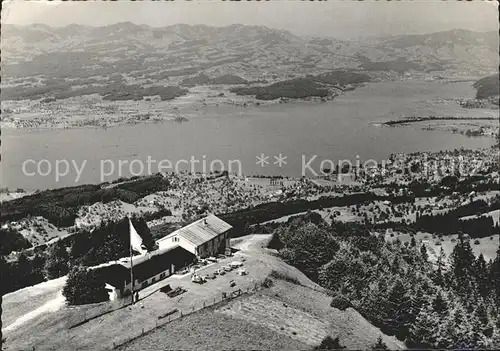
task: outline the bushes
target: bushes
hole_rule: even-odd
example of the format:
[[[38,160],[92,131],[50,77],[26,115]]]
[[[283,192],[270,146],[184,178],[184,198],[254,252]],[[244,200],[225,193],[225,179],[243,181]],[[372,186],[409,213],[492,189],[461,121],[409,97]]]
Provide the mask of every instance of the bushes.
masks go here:
[[[106,223],[95,229],[91,232],[83,231],[77,234],[72,237],[71,255],[73,260],[77,260],[85,265],[94,265],[128,256],[129,252],[129,226],[128,221],[126,218],[116,222]],[[143,240],[143,244],[151,251],[155,244],[146,222],[143,218],[131,218],[132,223]]]
[[[49,248],[46,261],[44,267],[45,275],[48,280],[57,278],[62,276],[68,273],[69,256],[65,246],[61,240],[59,240],[53,245]]]
[[[74,221],[77,217],[77,213],[80,207],[87,205],[91,205],[97,202],[110,202],[116,200],[120,200],[128,203],[132,203],[145,196],[158,191],[168,190],[170,187],[169,182],[158,174],[120,184],[113,188],[101,188],[100,185],[87,185],[48,190],[28,196],[13,200],[2,204],[1,222],[14,221],[30,216],[43,216],[51,223],[59,227],[68,227],[74,225]]]
[[[0,228],[0,244],[1,242],[0,251],[0,255],[7,255],[14,251],[20,251],[24,249],[32,247],[32,244],[18,232],[9,228],[3,229],[5,228]]]
[[[379,336],[376,343],[370,348],[373,350],[380,350],[378,351],[385,350],[389,350],[388,347],[383,340],[381,336]]]
[[[79,305],[107,301],[109,298],[105,288],[105,284],[94,270],[89,270],[81,266],[77,266],[72,268],[68,276],[66,283],[63,289],[63,295],[66,299],[67,303],[71,305]]]
[[[268,248],[279,250],[280,250],[285,247],[284,246],[283,242],[280,240],[279,233],[275,232],[272,235],[272,237],[268,245]]]
[[[339,340],[339,336],[334,339],[330,336],[326,336],[322,341],[320,345],[314,348],[314,350],[338,350],[345,349],[345,346],[341,346]]]
[[[274,284],[273,280],[268,277],[267,276],[261,284],[261,286],[265,288],[269,288],[273,286],[274,286]]]
[[[282,239],[286,247],[280,253],[284,261],[294,266],[300,270],[313,281],[317,281],[318,277],[318,269],[325,264],[334,258],[335,254],[339,249],[339,244],[329,232],[324,229],[313,224],[308,224],[295,230],[284,231]]]
[[[0,294],[5,294],[25,287],[34,285],[43,282],[45,278],[44,274],[45,256],[36,253],[32,258],[27,257],[25,253],[21,253],[18,258],[17,261],[5,262],[1,274]]]
[[[129,256],[129,231],[127,218],[116,222],[105,223],[91,232],[82,230],[74,235],[49,245],[41,245],[31,252],[21,253],[16,261],[6,262],[0,292],[7,293],[29,286],[43,282],[44,280],[58,278],[68,273],[70,265],[77,264],[90,266]],[[155,244],[146,222],[143,218],[130,218],[148,250],[152,250]],[[25,255],[35,253],[33,257],[29,258]],[[65,245],[71,248],[69,255]]]
[[[284,273],[279,272],[275,270],[272,270],[269,276],[273,278],[286,281],[297,285],[301,285],[300,281],[295,277],[293,277]]]
[[[340,197],[334,196],[323,196],[316,200],[308,201],[302,199],[284,202],[272,202],[263,204],[219,216],[224,220],[233,226],[235,232],[240,236],[246,235],[249,227],[253,224],[260,223],[277,218],[311,210],[323,208],[348,206],[371,201],[389,201],[396,203],[411,201],[412,198],[405,196],[379,196],[372,193],[357,193],[345,195]]]
[[[336,295],[338,296],[334,296],[330,304],[330,306],[338,309],[342,311],[344,311],[348,308],[352,308],[353,306],[351,302],[348,299],[341,295]]]

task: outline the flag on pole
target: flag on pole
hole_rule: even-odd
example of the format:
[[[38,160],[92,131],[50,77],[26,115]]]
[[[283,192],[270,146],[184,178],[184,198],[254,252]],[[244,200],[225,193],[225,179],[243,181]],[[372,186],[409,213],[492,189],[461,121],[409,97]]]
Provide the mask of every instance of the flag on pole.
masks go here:
[[[134,227],[130,219],[129,220],[130,241],[131,247],[132,249],[143,254],[147,252],[147,250],[143,249],[142,246],[142,239]]]

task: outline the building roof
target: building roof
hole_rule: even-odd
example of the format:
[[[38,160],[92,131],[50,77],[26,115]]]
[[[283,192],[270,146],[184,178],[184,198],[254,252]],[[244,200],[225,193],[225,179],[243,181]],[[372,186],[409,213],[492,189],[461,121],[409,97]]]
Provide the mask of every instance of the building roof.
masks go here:
[[[179,246],[166,250],[157,250],[145,255],[140,261],[136,261],[136,257],[133,258],[133,270],[134,280],[143,281],[164,271],[170,269],[172,263],[177,269],[192,261],[195,257],[194,255]],[[130,282],[130,260],[124,261],[116,261],[109,265],[95,267],[108,284],[117,287],[122,287],[124,282]]]
[[[177,230],[165,237],[157,241],[159,242],[163,240],[177,235],[177,236],[181,237],[192,244],[197,247],[209,241],[232,228],[232,226],[214,215],[210,215]]]
[[[133,266],[134,279],[141,281],[148,279],[166,270],[170,269],[170,265],[174,264],[177,269],[192,261],[195,257],[194,255],[179,246],[167,251],[162,254],[153,256],[149,259],[137,265]],[[129,280],[127,276],[127,281]]]

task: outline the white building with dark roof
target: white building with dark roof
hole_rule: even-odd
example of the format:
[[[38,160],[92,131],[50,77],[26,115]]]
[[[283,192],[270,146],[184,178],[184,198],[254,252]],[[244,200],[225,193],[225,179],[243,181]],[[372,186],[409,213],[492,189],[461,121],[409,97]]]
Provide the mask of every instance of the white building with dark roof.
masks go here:
[[[218,253],[224,253],[225,249],[229,247],[230,231],[233,227],[214,215],[210,215],[177,230],[161,239],[157,240],[158,249],[165,249],[176,246],[179,246],[200,258],[212,256]]]
[[[167,277],[196,261],[196,259],[215,255],[224,252],[229,247],[230,233],[232,226],[220,219],[214,215],[210,215],[179,229],[157,241],[158,249],[141,255],[133,256],[131,265],[130,258],[123,258],[117,261],[107,263],[91,268],[98,270],[106,282],[106,289],[110,295],[110,300],[114,300],[130,294],[132,290],[130,271],[132,265],[134,281],[133,291],[138,291]]]
[[[139,291],[148,286],[166,278],[195,261],[196,257],[179,246],[175,246],[164,250],[156,250],[146,254],[133,257],[133,269],[134,284],[133,291]],[[105,288],[109,295],[111,301],[131,294],[132,288],[130,271],[131,267],[130,258],[118,260],[112,263],[91,268],[98,269],[101,276],[106,281]]]

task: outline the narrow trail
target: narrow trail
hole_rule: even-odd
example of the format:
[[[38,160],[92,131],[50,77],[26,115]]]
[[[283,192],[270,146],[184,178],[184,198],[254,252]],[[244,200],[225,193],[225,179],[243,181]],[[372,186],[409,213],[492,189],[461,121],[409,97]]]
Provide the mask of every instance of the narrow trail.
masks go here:
[[[61,308],[65,305],[65,299],[60,291],[57,297],[47,302],[41,306],[29,312],[15,320],[15,321],[3,329],[1,331],[6,332],[14,330],[21,326],[27,322],[37,317],[42,314],[51,312],[55,312]]]
[[[260,250],[264,247],[266,247],[272,235],[268,234],[253,234],[237,238],[242,241],[240,241],[232,247],[244,251],[251,251]]]

